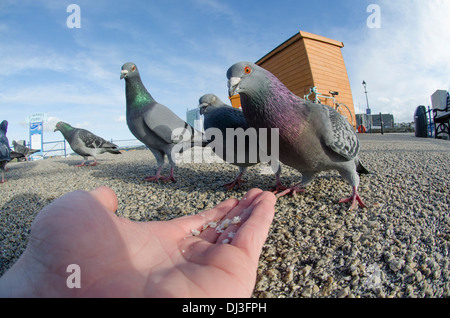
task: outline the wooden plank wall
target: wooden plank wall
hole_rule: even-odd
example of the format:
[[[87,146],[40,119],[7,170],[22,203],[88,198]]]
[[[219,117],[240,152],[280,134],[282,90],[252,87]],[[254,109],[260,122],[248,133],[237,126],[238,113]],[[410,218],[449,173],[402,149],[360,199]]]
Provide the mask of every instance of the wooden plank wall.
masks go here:
[[[314,82],[308,57],[304,41],[295,41],[269,58],[260,63],[256,63],[271,72],[295,94],[303,98],[303,96],[309,92],[310,87],[314,86]]]
[[[335,99],[340,103],[344,103],[349,109],[352,115],[348,114],[348,120],[352,123],[350,116],[352,116],[354,125],[356,125],[354,108],[352,94],[347,72],[347,71],[340,47],[323,42],[307,38],[303,38],[305,45],[310,65],[313,78],[314,86],[316,86],[319,93],[330,96],[329,91],[336,91],[340,93]],[[322,98],[321,103],[332,106],[332,100],[327,98]]]

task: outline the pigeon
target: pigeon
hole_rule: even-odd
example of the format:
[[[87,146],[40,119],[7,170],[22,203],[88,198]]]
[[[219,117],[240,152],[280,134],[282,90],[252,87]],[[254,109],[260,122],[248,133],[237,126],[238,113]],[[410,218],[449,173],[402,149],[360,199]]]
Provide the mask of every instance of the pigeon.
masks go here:
[[[360,180],[359,175],[369,173],[362,163],[358,156],[360,146],[359,141],[353,128],[347,120],[334,109],[326,105],[316,104],[304,100],[295,95],[271,73],[263,68],[251,62],[240,62],[231,66],[227,72],[229,96],[239,94],[244,115],[249,126],[257,128],[279,128],[279,161],[299,171],[302,175],[302,182],[290,187],[285,187],[284,191],[278,193],[279,197],[291,193],[304,192],[307,185],[312,181],[316,174],[322,171],[337,170],[340,174],[352,187],[352,195],[339,201],[338,203],[351,202],[350,210],[354,209],[359,205],[364,208],[364,204],[358,193],[358,188]]]
[[[121,154],[121,152],[117,150],[118,146],[94,134],[87,130],[73,127],[70,124],[60,121],[55,126],[54,132],[60,131],[71,147],[73,151],[83,157],[84,161],[80,164],[76,165],[77,167],[86,166],[94,166],[98,164],[97,159],[97,155],[107,152],[114,154]],[[94,157],[94,162],[90,164],[86,164],[89,156]]]
[[[1,183],[3,183],[8,180],[5,179],[5,174],[7,170],[6,166],[8,162],[10,162],[12,159],[20,157],[20,154],[14,151],[11,151],[8,138],[6,136],[8,126],[8,122],[7,120],[3,120],[0,124],[0,168],[2,175],[0,182]]]
[[[6,136],[7,129],[8,125],[8,121],[7,120],[3,120],[0,125],[0,168],[2,172],[2,177],[0,183],[4,183],[6,180],[4,175],[6,171],[6,166],[9,161],[11,161],[9,142],[7,137]]]
[[[126,107],[126,116],[127,124],[132,134],[139,140],[146,145],[156,158],[157,164],[157,170],[156,174],[145,178],[144,181],[159,181],[157,180],[177,182],[174,176],[174,169],[176,165],[173,156],[177,152],[185,150],[193,146],[206,146],[207,144],[203,137],[202,133],[196,130],[179,117],[171,110],[167,107],[157,102],[147,90],[142,81],[137,66],[131,62],[123,64],[121,71],[120,79],[125,79]],[[167,155],[170,166],[170,173],[168,177],[161,176],[161,172],[165,161]]]
[[[214,94],[205,94],[199,100],[200,114],[204,116],[204,129],[207,130],[211,128],[216,128],[220,130],[222,134],[222,141],[223,147],[218,151],[220,149],[212,148],[219,157],[225,160],[227,151],[226,142],[226,128],[241,128],[245,130],[248,128],[245,118],[241,110],[227,105]],[[230,163],[239,167],[239,173],[233,181],[224,185],[228,190],[232,190],[237,185],[239,189],[241,187],[241,183],[246,181],[241,179],[248,167],[257,164],[257,162],[250,163],[248,152],[249,150],[249,146],[246,142],[246,151],[245,162],[239,164],[237,158],[238,151],[235,141],[234,146],[234,158]]]
[[[12,144],[13,142],[14,151],[21,155],[20,156],[18,159],[25,158],[26,161],[28,161],[28,157],[33,154],[37,152],[39,152],[39,150],[35,149],[31,149],[23,145],[18,143],[17,141],[13,140]]]
[[[206,94],[199,98],[199,102],[200,114],[204,115],[204,129],[207,130],[211,128],[215,128],[219,129],[222,135],[222,141],[223,147],[218,150],[215,146],[213,149],[216,154],[222,159],[226,161],[227,147],[226,129],[230,128],[234,129],[241,128],[245,131],[249,128],[242,110],[230,106],[226,104],[214,94]],[[245,160],[238,160],[238,155],[241,149],[237,149],[237,139],[235,136],[233,153],[234,155],[232,159],[229,163],[239,167],[239,172],[233,181],[224,185],[228,190],[232,190],[237,185],[239,189],[241,187],[241,183],[246,181],[241,179],[248,167],[255,165],[260,162],[259,156],[256,156],[256,160],[250,157],[250,149],[258,155],[258,145],[252,150],[248,140],[245,141]],[[277,176],[282,172],[279,169]]]

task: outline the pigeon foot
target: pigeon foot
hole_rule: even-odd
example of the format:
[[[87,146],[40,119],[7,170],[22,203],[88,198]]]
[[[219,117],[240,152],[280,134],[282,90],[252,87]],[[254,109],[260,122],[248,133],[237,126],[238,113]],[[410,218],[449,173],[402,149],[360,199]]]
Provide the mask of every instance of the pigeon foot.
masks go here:
[[[164,177],[159,174],[159,170],[155,176],[150,176],[145,178],[144,181],[156,181],[160,180],[166,182],[171,181],[174,183],[178,182],[177,181],[174,177],[173,174],[173,170],[168,177]]]
[[[88,165],[89,166],[94,166],[98,165],[98,162],[94,162]]]
[[[277,182],[274,188],[273,187],[270,191],[274,193],[275,194],[276,194],[281,191],[283,191],[289,188],[287,187],[282,185],[280,181],[278,179]]]
[[[285,188],[285,190],[281,192],[276,195],[278,198],[284,196],[288,194],[292,194],[295,197],[297,193],[305,192],[305,189],[299,184],[298,184],[291,187],[285,187],[281,186],[281,188]]]
[[[82,163],[74,166],[79,167],[88,166],[84,163]]]
[[[161,180],[165,182],[172,181],[174,183],[178,182],[177,181],[173,176],[173,175],[168,176],[170,177],[162,177]]]
[[[164,179],[164,177],[159,175],[154,175],[156,176],[151,176],[144,178],[144,181],[158,181],[160,179]]]
[[[366,206],[363,202],[359,195],[356,187],[353,187],[353,191],[352,196],[348,197],[350,198],[345,198],[340,200],[339,203],[343,203],[352,202],[351,207],[350,205],[349,211],[350,211],[354,210],[357,206],[358,204],[363,208],[367,207]]]
[[[240,179],[236,179],[229,183],[224,184],[223,186],[227,188],[228,191],[234,190],[232,189],[237,185],[238,188],[241,188],[241,184],[247,182],[246,180],[243,180],[239,178]]]

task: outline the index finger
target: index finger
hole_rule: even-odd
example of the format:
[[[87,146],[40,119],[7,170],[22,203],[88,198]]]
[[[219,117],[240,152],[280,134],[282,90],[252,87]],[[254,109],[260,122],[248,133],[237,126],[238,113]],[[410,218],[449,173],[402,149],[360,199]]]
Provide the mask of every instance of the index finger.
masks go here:
[[[267,238],[270,227],[274,217],[275,211],[276,198],[274,194],[270,192],[263,192],[258,196],[247,210],[250,214],[247,220],[240,226],[233,239],[231,244],[246,251],[250,258],[256,262],[258,262],[262,247]]]

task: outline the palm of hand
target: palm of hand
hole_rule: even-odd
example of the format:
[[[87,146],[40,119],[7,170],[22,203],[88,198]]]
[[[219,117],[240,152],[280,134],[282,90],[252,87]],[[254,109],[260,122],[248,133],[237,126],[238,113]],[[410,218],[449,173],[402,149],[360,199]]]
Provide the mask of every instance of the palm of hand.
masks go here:
[[[42,296],[121,297],[247,297],[251,295],[255,283],[258,258],[272,220],[276,198],[272,193],[252,190],[240,201],[233,199],[225,201],[209,211],[169,221],[159,222],[134,222],[118,217],[113,213],[117,208],[117,199],[109,188],[100,188],[89,193],[80,191],[66,195],[45,208],[38,216],[32,228],[29,245],[19,263],[33,261],[33,267],[26,273],[31,278],[39,272],[46,279],[34,280],[30,291]],[[239,215],[242,222],[238,225],[231,225],[222,233],[218,233],[212,228],[208,228],[195,237],[190,234],[193,229],[201,230],[204,224],[222,219],[225,215],[229,218]],[[67,280],[71,274],[66,268],[71,264],[79,265],[82,288],[67,288]],[[221,244],[231,231],[236,233],[230,244]]]

